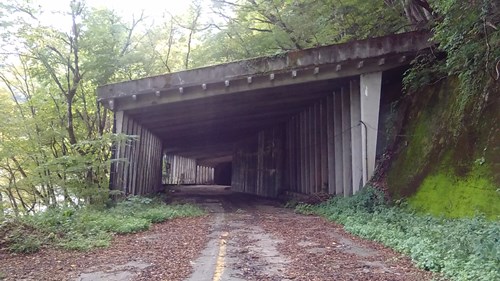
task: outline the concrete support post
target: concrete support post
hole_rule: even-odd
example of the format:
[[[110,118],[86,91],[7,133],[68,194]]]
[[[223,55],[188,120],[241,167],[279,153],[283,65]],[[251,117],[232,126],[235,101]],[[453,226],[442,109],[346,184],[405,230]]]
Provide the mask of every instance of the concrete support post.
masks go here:
[[[335,160],[335,194],[340,195],[344,193],[343,186],[343,149],[342,140],[342,104],[341,91],[339,91],[334,93],[334,108],[333,112],[334,118],[334,138]]]
[[[361,115],[360,92],[360,85],[358,80],[350,80],[350,100],[351,134],[352,163],[352,178],[353,194],[357,192],[363,184],[363,173],[362,152],[361,129]]]
[[[121,172],[124,168],[125,164],[120,161],[112,162],[111,171],[112,175],[111,176],[111,181],[110,188],[114,190],[120,190],[125,192],[125,183],[121,177]],[[123,111],[117,111],[114,115],[115,126],[114,129],[116,134],[121,134],[125,133],[126,128],[124,128],[124,121],[125,116]],[[115,145],[115,150],[114,155],[115,159],[121,159],[125,156],[123,151],[125,146],[122,140],[119,143]]]
[[[328,193],[329,186],[328,185],[328,147],[327,140],[328,142],[327,115],[327,108],[326,99],[323,99],[320,104],[320,120],[319,129],[321,133],[320,138],[320,143],[321,149],[320,153],[321,161],[321,191]]]
[[[346,88],[342,88],[341,94],[342,108],[342,136],[343,170],[343,184],[344,196],[348,196],[352,195],[352,163],[351,156],[352,158],[351,147],[351,133],[350,110],[350,93]]]
[[[308,182],[306,170],[307,163],[306,158],[307,160],[306,147],[306,130],[305,123],[306,115],[303,111],[300,115],[300,132],[301,138],[300,142],[301,152],[301,171],[300,169],[301,175],[301,185],[300,192],[302,193],[306,193],[307,189],[307,182]]]
[[[328,194],[336,194],[336,190],[335,186],[336,180],[336,173],[335,164],[336,156],[335,145],[334,110],[334,97],[335,93],[327,97],[327,117],[326,121],[327,133],[328,165]]]
[[[362,135],[362,144],[364,148],[362,149],[364,173],[363,174],[363,185],[373,176],[375,165],[378,128],[379,114],[382,76],[382,72],[364,74],[360,75],[360,86],[361,94],[360,98],[361,104],[361,121],[363,122]]]

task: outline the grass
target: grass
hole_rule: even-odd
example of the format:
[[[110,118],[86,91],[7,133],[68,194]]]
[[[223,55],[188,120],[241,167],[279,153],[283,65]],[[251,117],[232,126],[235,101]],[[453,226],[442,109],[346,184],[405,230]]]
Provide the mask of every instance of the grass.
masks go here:
[[[365,188],[354,196],[346,198],[340,197],[334,198],[327,202],[316,206],[308,205],[300,205],[295,209],[302,214],[316,214],[344,225],[345,230],[361,237],[380,242],[394,249],[411,257],[418,266],[424,269],[442,273],[447,277],[453,280],[500,280],[500,220],[488,220],[483,216],[479,215],[473,218],[451,219],[417,213],[405,206],[389,206],[385,204],[382,194],[374,189],[370,188]]]
[[[114,207],[103,209],[96,209],[89,207],[79,209],[69,208],[51,209],[35,215],[17,218],[13,220],[5,222],[0,225],[0,240],[4,242],[10,251],[20,253],[33,253],[44,247],[59,247],[72,250],[88,250],[92,248],[108,246],[114,234],[122,234],[133,233],[148,230],[152,223],[159,223],[173,218],[199,216],[204,213],[201,209],[192,205],[166,205],[158,199],[139,197],[130,197],[123,201],[118,203]]]

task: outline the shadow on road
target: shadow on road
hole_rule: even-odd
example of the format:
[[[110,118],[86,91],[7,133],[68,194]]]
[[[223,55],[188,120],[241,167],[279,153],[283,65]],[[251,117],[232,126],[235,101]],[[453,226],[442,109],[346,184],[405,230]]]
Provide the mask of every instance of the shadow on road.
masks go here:
[[[190,203],[199,205],[205,207],[210,212],[214,211],[210,206],[213,204],[218,204],[222,207],[224,212],[228,213],[235,212],[239,210],[243,210],[247,211],[254,210],[260,206],[266,206],[283,207],[282,203],[274,199],[264,198],[254,195],[236,192],[232,191],[230,186],[212,185],[181,185],[168,188],[168,201],[174,203]]]

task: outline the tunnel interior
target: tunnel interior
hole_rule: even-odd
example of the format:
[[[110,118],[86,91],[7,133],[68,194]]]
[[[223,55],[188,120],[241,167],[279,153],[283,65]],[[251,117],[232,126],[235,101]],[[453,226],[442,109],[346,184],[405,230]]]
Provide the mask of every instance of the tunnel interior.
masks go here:
[[[238,148],[250,145],[254,157],[250,157],[257,163],[258,133],[281,126],[308,108],[332,94],[332,89],[337,89],[349,82],[349,78],[341,79],[297,84],[292,86],[274,87],[257,91],[249,90],[233,95],[222,95],[178,103],[151,106],[146,109],[141,108],[126,111],[127,115],[136,120],[148,120],[142,124],[154,134],[160,137],[164,146],[163,177],[163,184],[172,185],[232,185],[233,177],[233,159]],[[258,177],[256,169],[248,167],[249,170],[245,177],[252,175]]]
[[[261,91],[247,91],[234,96],[224,96],[208,97],[200,101],[184,102],[180,111],[179,104],[170,104],[152,107],[146,111],[140,110],[129,111],[130,115],[137,119],[148,120],[147,128],[161,137],[167,155],[176,155],[179,159],[175,160],[186,168],[179,169],[170,184],[221,185],[228,186],[244,183],[238,189],[250,190],[259,193],[264,191],[257,191],[259,183],[264,186],[277,185],[274,173],[277,169],[287,170],[287,174],[281,174],[280,188],[268,196],[275,196],[284,189],[301,193],[305,192],[296,182],[310,181],[314,192],[327,192],[328,180],[320,174],[317,179],[302,179],[294,175],[300,167],[287,166],[289,162],[298,161],[291,155],[275,155],[290,153],[294,140],[288,141],[286,136],[289,124],[298,118],[309,118],[310,125],[302,123],[298,125],[298,129],[305,127],[305,132],[295,134],[323,134],[319,126],[328,126],[321,123],[326,116],[326,104],[333,101],[332,95],[342,95],[342,91],[349,88],[352,81],[359,83],[357,77],[346,78],[300,84],[289,87],[277,87]],[[395,102],[402,97],[402,75],[408,66],[403,66],[383,72],[381,86],[383,94],[380,100],[379,122],[380,126],[376,151],[378,157],[389,142],[388,133],[392,128],[391,119]],[[322,162],[321,136],[310,140],[297,140],[302,145],[320,147],[309,154],[317,154],[318,161]],[[308,173],[313,173],[312,169],[319,169],[327,163],[308,163],[311,167]],[[281,153],[277,151],[275,146],[278,139],[286,140],[280,146]],[[168,167],[174,166],[174,159],[163,163]],[[276,149],[269,152],[270,156],[265,156],[270,145]],[[251,167],[252,163],[256,164],[260,161],[264,164],[259,167]],[[235,157],[239,162],[233,170]],[[248,167],[241,167],[242,162],[248,163]],[[272,136],[263,136],[264,140],[260,139],[259,134]],[[169,171],[170,175],[175,175],[175,171]],[[259,169],[267,170],[260,174]],[[286,128],[279,131],[275,128]],[[259,153],[265,154],[259,158]]]

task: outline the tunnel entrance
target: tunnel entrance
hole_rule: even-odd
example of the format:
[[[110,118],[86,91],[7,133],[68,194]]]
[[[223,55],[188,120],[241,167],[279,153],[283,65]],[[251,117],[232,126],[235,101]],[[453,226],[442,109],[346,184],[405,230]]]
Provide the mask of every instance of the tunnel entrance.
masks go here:
[[[226,163],[221,163],[216,165],[214,171],[214,183],[217,185],[224,185],[228,186],[231,185],[232,171],[232,162],[224,162]]]
[[[386,119],[386,115],[379,113],[386,107],[392,96],[400,94],[401,67],[406,66],[417,53],[430,47],[429,34],[416,32],[369,39],[291,52],[278,56],[258,58],[162,75],[103,86],[98,89],[99,101],[114,112],[114,133],[138,136],[129,142],[121,142],[114,146],[113,158],[128,160],[114,162],[111,167],[110,187],[128,194],[147,194],[156,190],[161,178],[164,184],[183,185],[231,185],[231,190],[268,197],[276,197],[285,192],[308,194],[325,193],[348,196],[358,191],[374,173],[378,148],[384,144],[379,119]]]

